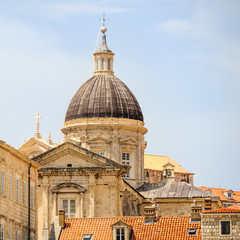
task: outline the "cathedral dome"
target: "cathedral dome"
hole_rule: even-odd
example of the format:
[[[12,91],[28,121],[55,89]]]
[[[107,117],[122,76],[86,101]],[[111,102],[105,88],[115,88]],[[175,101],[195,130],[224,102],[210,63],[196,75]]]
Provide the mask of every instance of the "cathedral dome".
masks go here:
[[[122,81],[112,74],[96,74],[91,78],[86,81],[78,90],[72,99],[67,110],[65,121],[75,120],[81,118],[123,118],[143,121],[143,115],[141,109],[137,100],[133,94],[130,90]]]
[[[87,118],[122,118],[143,121],[143,115],[141,109],[137,100],[130,90],[121,80],[114,76],[113,67],[113,58],[114,54],[107,45],[106,34],[105,34],[107,30],[105,26],[101,29],[102,33],[102,41],[97,51],[93,54],[95,58],[95,67],[94,76],[86,81],[78,90],[70,102],[65,118],[65,122],[78,119]]]

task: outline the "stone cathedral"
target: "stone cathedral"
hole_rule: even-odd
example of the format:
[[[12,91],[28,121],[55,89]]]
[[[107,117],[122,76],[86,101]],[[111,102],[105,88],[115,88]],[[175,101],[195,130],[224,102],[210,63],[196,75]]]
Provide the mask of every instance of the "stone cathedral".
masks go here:
[[[146,146],[145,136],[147,129],[144,125],[144,118],[138,102],[131,90],[119,79],[114,74],[113,67],[114,53],[109,49],[106,39],[106,29],[104,25],[101,29],[102,39],[99,48],[93,53],[95,60],[94,75],[82,84],[70,101],[66,114],[63,128],[61,130],[64,135],[64,140],[62,144],[56,144],[51,141],[51,137],[47,140],[42,139],[39,129],[39,114],[35,117],[37,121],[37,129],[34,137],[23,144],[18,151],[0,141],[1,185],[0,227],[10,240],[14,236],[26,236],[27,228],[26,221],[14,219],[8,212],[2,213],[1,207],[10,203],[14,206],[17,200],[19,208],[18,212],[22,216],[27,216],[26,185],[27,180],[22,180],[20,175],[27,179],[27,170],[20,173],[20,166],[14,163],[22,161],[25,169],[34,169],[34,174],[31,180],[31,204],[29,208],[31,215],[28,226],[28,232],[31,232],[31,239],[57,239],[60,230],[56,220],[60,209],[64,209],[66,218],[128,216],[143,216],[144,207],[151,204],[153,200],[161,206],[161,213],[166,215],[189,214],[191,205],[196,198],[200,205],[216,208],[219,204],[219,198],[193,186],[192,174],[187,171],[169,157],[144,154]],[[12,158],[13,163],[8,166],[8,158]],[[12,190],[17,189],[16,196],[12,196]],[[12,184],[12,178],[15,182],[15,172],[16,174],[16,185]],[[173,189],[177,193],[178,201],[173,193]],[[151,183],[157,184],[153,189]],[[8,174],[11,178],[8,184]],[[11,187],[5,189],[5,184]],[[11,173],[7,173],[11,167]]]
[[[35,137],[26,142],[19,150],[39,164],[42,167],[38,171],[38,239],[47,239],[53,228],[54,219],[58,214],[58,209],[65,209],[66,217],[94,217],[119,216],[126,215],[125,211],[129,210],[131,215],[140,215],[138,194],[132,187],[136,188],[142,185],[144,180],[144,150],[147,144],[143,136],[148,132],[144,125],[142,111],[136,98],[126,85],[114,75],[113,66],[114,54],[107,45],[106,38],[106,28],[102,26],[102,40],[100,46],[94,54],[95,60],[94,76],[83,83],[72,98],[66,112],[64,126],[61,130],[64,134],[64,143],[56,146],[50,140],[46,141],[42,139],[38,130]],[[135,204],[128,204],[128,196]]]

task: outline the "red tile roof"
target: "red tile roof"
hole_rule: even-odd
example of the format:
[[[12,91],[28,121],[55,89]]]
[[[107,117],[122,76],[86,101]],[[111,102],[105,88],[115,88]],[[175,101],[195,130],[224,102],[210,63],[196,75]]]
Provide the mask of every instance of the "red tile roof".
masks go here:
[[[131,226],[133,232],[131,240],[184,240],[188,239],[195,240],[201,240],[201,222],[196,222],[190,223],[190,216],[174,217],[163,217],[159,218],[157,222],[152,224],[144,224],[145,217],[139,216],[135,217],[116,217],[94,218],[66,218],[66,226],[61,235],[60,240],[72,240],[78,239],[82,240],[83,234],[93,234],[93,239],[100,240],[112,240],[112,230],[111,226],[116,222],[121,221]],[[187,236],[188,229],[197,229],[197,235],[193,236]]]
[[[216,188],[211,188],[203,186],[201,186],[197,188],[204,190],[209,191],[210,191],[214,194],[219,196],[221,201],[238,202],[240,202],[240,191],[232,191],[233,192],[233,199],[229,199],[224,195],[224,191],[225,192],[231,191],[230,189]]]
[[[203,213],[207,213],[205,214],[212,213],[240,213],[240,205],[231,205],[233,206],[228,206],[230,207],[216,209],[204,211]]]

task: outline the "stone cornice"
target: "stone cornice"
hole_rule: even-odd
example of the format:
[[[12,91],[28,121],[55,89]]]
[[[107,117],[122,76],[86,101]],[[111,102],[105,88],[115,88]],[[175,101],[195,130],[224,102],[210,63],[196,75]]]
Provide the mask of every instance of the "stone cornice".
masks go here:
[[[137,120],[127,119],[107,118],[90,118],[88,119],[79,119],[68,121],[64,123],[64,127],[60,130],[65,134],[69,134],[68,133],[73,131],[74,130],[76,131],[86,129],[96,129],[96,127],[99,129],[104,129],[108,128],[111,129],[137,131],[141,132],[142,134],[146,134],[148,129],[144,127],[144,122]]]
[[[9,152],[15,157],[21,160],[27,164],[29,165],[31,163],[33,167],[38,168],[40,168],[40,165],[33,161],[28,158],[20,152],[13,147],[4,142],[5,141],[0,140],[0,149],[2,149],[8,152]]]
[[[91,167],[87,168],[81,168],[83,169],[75,168],[70,168],[72,169],[66,168],[43,168],[39,170],[38,169],[38,174],[40,177],[43,176],[87,176],[94,175],[107,176],[105,175],[112,176],[123,176],[125,175],[127,171],[124,169],[115,169],[111,168],[107,169],[101,168],[95,167],[97,168]]]
[[[106,167],[122,168],[126,169],[126,167],[110,159],[106,158],[86,149],[72,143],[67,142],[67,143],[62,144],[57,147],[50,150],[34,158],[33,159],[42,165],[44,165],[48,163],[56,160],[68,154],[78,157],[86,161],[86,162],[90,162],[97,166],[102,167],[108,166]]]

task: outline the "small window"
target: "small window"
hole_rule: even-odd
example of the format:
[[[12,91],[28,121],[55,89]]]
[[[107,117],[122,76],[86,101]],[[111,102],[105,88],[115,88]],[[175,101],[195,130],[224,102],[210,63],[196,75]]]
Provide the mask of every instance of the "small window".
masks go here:
[[[17,179],[16,182],[16,201],[19,202],[19,179]]]
[[[117,229],[116,230],[116,240],[124,240],[125,238],[125,229],[123,228],[119,228]]]
[[[34,208],[34,186],[31,186],[30,191],[30,207],[33,208]]]
[[[101,151],[97,151],[99,152],[95,152],[95,153],[105,157],[105,152]]]
[[[10,175],[10,197],[12,200],[12,175]]]
[[[108,62],[108,70],[111,70],[111,59],[109,57]]]
[[[96,63],[96,70],[99,70],[99,65],[98,67],[99,63],[99,60],[97,58]]]
[[[122,155],[122,164],[125,165],[130,165],[130,153],[123,152]],[[127,174],[126,173],[124,177],[129,178],[130,176],[129,171]]]
[[[12,240],[12,228],[9,228],[9,240]]]
[[[23,240],[26,240],[26,234],[27,233],[23,232]]]
[[[88,235],[83,235],[83,236],[82,240],[91,240],[93,235],[87,234]]]
[[[15,240],[18,240],[18,230],[16,230],[15,233]]]
[[[65,211],[65,214],[66,218],[76,217],[76,200],[70,199],[63,199],[61,202],[61,209],[62,207]]]
[[[0,224],[0,240],[4,240],[4,225],[2,224]]]
[[[221,221],[221,235],[230,235],[230,221]]]
[[[228,192],[228,194],[227,192],[228,198],[232,198],[232,192]]]
[[[101,63],[101,70],[104,70],[105,60],[106,59],[102,58]]]
[[[1,171],[1,194],[4,195],[5,193],[5,172],[3,171]]]
[[[190,236],[198,235],[197,234],[197,229],[188,229],[187,235]]]
[[[67,164],[67,167],[72,167],[72,164]]]
[[[27,203],[26,199],[27,195],[26,190],[27,192],[26,186],[26,182],[24,182],[23,189],[23,201],[24,205],[27,205]]]

